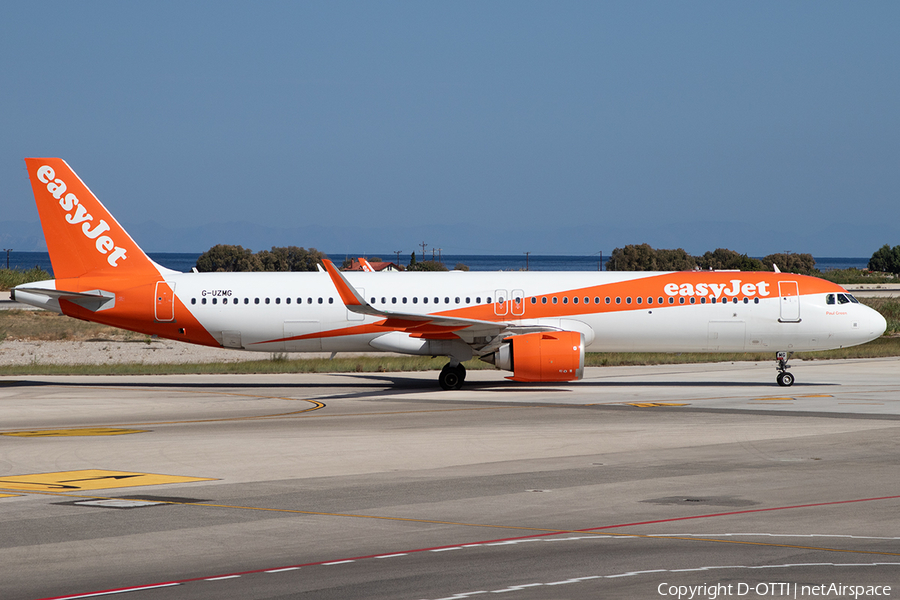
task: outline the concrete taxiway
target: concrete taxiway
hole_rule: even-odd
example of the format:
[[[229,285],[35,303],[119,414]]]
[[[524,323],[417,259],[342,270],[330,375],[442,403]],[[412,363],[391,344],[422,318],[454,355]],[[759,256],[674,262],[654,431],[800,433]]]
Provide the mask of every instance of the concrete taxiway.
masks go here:
[[[494,371],[470,371],[466,389],[448,393],[437,390],[434,373],[246,376],[20,377],[0,379],[0,599],[99,597],[127,592],[127,598],[471,598],[676,598],[681,586],[719,585],[717,597],[811,597],[813,585],[867,586],[881,598],[900,596],[900,361],[894,359],[794,363],[795,386],[776,387],[773,364],[752,363],[587,369],[585,380],[570,384],[516,385]]]

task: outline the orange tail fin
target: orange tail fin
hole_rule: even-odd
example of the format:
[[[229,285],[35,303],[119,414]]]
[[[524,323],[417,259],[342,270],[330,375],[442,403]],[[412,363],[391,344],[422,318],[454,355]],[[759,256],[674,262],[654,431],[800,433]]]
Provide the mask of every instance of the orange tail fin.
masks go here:
[[[74,278],[88,274],[133,276],[143,271],[150,275],[160,275],[157,266],[137,245],[69,166],[61,158],[25,158],[55,277],[59,279]]]

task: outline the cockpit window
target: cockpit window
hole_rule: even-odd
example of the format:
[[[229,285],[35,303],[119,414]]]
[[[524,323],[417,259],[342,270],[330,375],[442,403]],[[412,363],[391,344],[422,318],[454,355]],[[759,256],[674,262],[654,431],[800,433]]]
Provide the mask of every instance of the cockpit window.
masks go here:
[[[850,294],[846,294],[846,295],[852,303],[854,303],[858,304],[859,302],[855,297]]]
[[[837,294],[837,299],[839,304],[843,304],[850,303],[850,301],[845,294]]]
[[[829,305],[834,305],[836,301],[835,298],[835,294],[827,294],[826,297],[826,304]]]

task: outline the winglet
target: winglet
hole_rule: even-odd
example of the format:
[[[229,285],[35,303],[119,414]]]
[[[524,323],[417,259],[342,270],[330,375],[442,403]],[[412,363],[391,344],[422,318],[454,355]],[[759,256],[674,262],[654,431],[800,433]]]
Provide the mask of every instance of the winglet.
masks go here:
[[[344,304],[351,310],[355,312],[365,312],[358,308],[368,308],[369,306],[358,292],[352,286],[338,269],[333,264],[329,259],[323,259],[323,263],[337,290]],[[353,307],[357,307],[356,311]]]

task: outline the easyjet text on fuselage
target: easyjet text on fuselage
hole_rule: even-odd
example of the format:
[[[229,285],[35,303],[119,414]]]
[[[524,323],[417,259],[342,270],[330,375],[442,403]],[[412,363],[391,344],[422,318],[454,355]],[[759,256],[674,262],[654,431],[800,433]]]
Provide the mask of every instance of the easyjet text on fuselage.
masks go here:
[[[663,289],[668,296],[684,296],[711,297],[720,298],[724,296],[731,297],[743,296],[748,297],[760,296],[765,297],[770,296],[769,283],[764,281],[753,283],[745,283],[740,279],[733,279],[726,283],[669,283]]]

